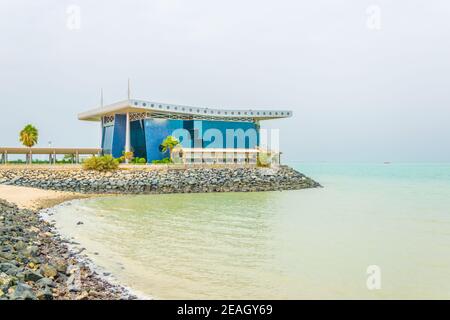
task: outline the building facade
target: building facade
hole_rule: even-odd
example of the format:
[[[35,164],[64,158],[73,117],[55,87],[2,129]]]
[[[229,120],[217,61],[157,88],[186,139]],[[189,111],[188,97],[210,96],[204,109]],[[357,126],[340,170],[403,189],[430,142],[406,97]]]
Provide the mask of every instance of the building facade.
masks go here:
[[[168,157],[168,152],[162,152],[160,145],[167,136],[174,136],[180,141],[181,147],[187,150],[200,150],[207,149],[222,150],[229,155],[230,150],[257,150],[260,144],[260,121],[293,116],[291,111],[267,110],[244,110],[203,108],[131,99],[110,105],[98,108],[79,114],[78,119],[83,120],[100,122],[102,135],[101,146],[104,154],[110,154],[116,158],[122,156],[124,152],[132,151],[135,157],[145,158],[148,163]]]

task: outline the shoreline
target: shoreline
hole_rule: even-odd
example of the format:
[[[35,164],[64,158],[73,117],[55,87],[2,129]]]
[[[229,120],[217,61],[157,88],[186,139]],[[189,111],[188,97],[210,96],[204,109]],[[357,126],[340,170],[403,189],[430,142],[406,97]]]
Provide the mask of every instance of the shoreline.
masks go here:
[[[280,191],[322,187],[320,184],[289,167],[282,167],[275,169],[247,169],[243,168],[167,170],[152,171],[144,170],[120,170],[116,172],[96,172],[67,168],[50,169],[36,168],[32,170],[21,168],[0,168],[0,299],[107,299],[140,299],[147,300],[156,298],[120,284],[115,275],[95,264],[83,251],[86,249],[72,239],[66,239],[57,228],[51,218],[59,206],[75,201],[97,197],[124,195],[186,193]],[[58,269],[58,263],[67,260],[69,264]],[[30,247],[34,248],[33,255],[29,255]],[[11,235],[11,229],[21,231]],[[51,269],[51,275],[45,272]]]
[[[0,184],[0,199],[14,204],[23,209],[27,209],[37,211],[50,208],[71,200],[85,199],[95,197],[106,196],[99,194],[86,194],[68,191],[60,191],[40,189],[39,188],[10,185],[4,185]]]
[[[116,275],[109,270],[98,265],[86,254],[82,243],[77,242],[78,239],[74,238],[75,237],[70,238],[66,236],[57,228],[52,220],[54,215],[62,206],[71,205],[79,201],[93,198],[119,196],[115,194],[108,195],[102,194],[97,195],[93,194],[88,197],[83,197],[63,200],[59,201],[56,198],[53,206],[40,209],[37,213],[41,219],[52,226],[52,231],[57,234],[64,242],[70,252],[77,256],[78,260],[89,267],[92,272],[96,272],[99,278],[112,285],[120,287],[137,300],[152,300],[156,298],[144,293],[122,284],[117,278]]]
[[[34,188],[0,185],[0,242],[1,246],[0,255],[0,300],[119,300],[152,299],[118,283],[113,277],[105,276],[98,267],[86,256],[82,254],[83,250],[74,245],[73,241],[64,238],[50,221],[45,218],[45,214],[67,202],[95,197],[106,196],[93,194],[79,194],[71,192],[44,190]]]

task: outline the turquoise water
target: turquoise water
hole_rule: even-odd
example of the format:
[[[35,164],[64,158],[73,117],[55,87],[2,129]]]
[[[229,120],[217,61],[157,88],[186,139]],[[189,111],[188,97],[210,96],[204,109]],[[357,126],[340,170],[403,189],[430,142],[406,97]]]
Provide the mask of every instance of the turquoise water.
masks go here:
[[[79,201],[60,207],[55,215],[56,224],[63,234],[73,237],[87,248],[87,254],[100,266],[110,271],[123,283],[137,290],[157,298],[262,299],[328,299],[365,298],[369,299],[416,298],[450,298],[450,164],[315,164],[291,163],[293,167],[319,181],[325,188],[282,192],[161,195],[109,197]],[[380,290],[367,289],[367,267],[376,265],[380,271]]]

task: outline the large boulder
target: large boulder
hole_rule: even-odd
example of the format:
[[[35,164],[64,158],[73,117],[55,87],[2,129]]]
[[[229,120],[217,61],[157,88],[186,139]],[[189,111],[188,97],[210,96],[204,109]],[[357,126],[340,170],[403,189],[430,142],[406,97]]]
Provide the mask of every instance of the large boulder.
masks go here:
[[[32,287],[28,285],[21,282],[19,282],[14,289],[13,293],[11,294],[10,294],[9,298],[13,300],[37,300],[36,296],[33,292]]]

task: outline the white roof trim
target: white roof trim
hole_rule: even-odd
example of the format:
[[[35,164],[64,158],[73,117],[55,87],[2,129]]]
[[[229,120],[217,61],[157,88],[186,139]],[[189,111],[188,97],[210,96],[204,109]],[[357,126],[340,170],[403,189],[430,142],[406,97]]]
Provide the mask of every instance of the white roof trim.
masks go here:
[[[97,108],[78,114],[78,120],[96,121],[100,121],[102,116],[118,113],[133,112],[154,112],[159,114],[163,113],[168,114],[179,114],[193,117],[193,119],[199,118],[210,117],[227,120],[229,118],[247,118],[250,120],[265,120],[292,117],[292,111],[282,110],[255,110],[249,109],[245,110],[239,109],[223,109],[205,108],[188,106],[171,104],[132,99],[119,102],[109,105],[103,107]]]

